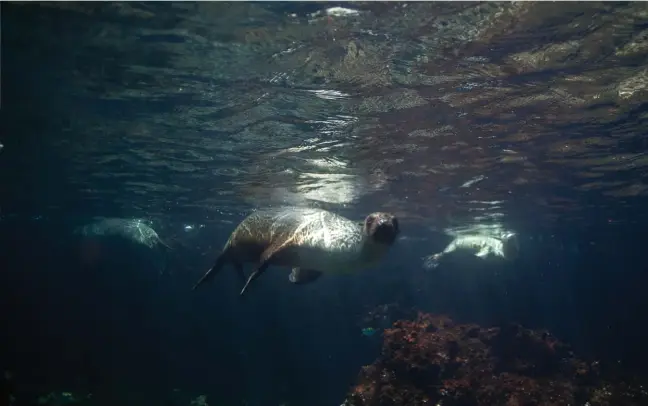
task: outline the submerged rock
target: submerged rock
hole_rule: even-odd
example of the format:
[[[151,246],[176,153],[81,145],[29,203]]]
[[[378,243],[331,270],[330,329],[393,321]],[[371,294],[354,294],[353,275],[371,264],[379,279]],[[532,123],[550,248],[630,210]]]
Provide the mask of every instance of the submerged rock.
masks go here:
[[[589,362],[576,358],[568,346],[544,331],[527,330],[517,325],[487,328],[476,325],[458,325],[446,317],[420,313],[414,321],[401,320],[395,323],[393,328],[385,330],[382,355],[376,362],[362,368],[358,384],[352,389],[343,405],[348,406],[387,406],[460,405],[464,406],[563,405],[639,405],[648,402],[648,393],[641,387],[611,379],[598,362]]]

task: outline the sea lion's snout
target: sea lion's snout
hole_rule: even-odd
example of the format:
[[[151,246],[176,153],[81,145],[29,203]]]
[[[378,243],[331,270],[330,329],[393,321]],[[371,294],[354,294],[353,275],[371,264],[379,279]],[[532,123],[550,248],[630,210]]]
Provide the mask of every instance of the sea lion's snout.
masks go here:
[[[368,216],[365,221],[365,228],[366,234],[372,238],[376,242],[389,245],[394,243],[399,233],[399,226],[398,219],[393,215],[389,213],[377,212],[378,213],[373,213]]]

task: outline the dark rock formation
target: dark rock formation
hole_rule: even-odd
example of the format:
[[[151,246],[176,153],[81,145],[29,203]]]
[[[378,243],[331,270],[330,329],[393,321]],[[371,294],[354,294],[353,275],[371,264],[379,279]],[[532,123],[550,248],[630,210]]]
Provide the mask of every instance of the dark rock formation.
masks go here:
[[[373,364],[362,368],[358,384],[352,389],[344,406],[420,406],[424,405],[465,406],[504,406],[631,405],[648,404],[648,393],[640,386],[632,386],[617,379],[611,379],[598,362],[587,362],[576,358],[570,348],[547,332],[527,330],[517,325],[483,328],[476,325],[458,325],[445,317],[419,313],[415,321],[397,321],[392,328],[385,331],[382,356]]]

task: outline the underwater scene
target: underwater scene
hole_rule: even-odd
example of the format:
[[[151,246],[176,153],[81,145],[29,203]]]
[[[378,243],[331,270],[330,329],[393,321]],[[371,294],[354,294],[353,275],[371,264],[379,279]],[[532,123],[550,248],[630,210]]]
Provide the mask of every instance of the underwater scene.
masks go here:
[[[648,395],[648,2],[11,2],[1,3],[0,241],[0,406],[646,406]]]

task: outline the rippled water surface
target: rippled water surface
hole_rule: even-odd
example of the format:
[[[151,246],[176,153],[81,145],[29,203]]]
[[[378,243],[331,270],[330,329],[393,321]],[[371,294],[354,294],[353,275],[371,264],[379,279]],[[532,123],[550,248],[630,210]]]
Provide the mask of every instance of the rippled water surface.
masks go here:
[[[290,3],[256,2],[2,2],[2,130],[0,134],[0,217],[14,217],[20,229],[24,218],[83,223],[93,216],[151,220],[162,239],[176,246],[176,265],[187,265],[188,273],[177,272],[155,299],[144,292],[154,278],[114,283],[124,294],[103,293],[117,304],[96,303],[78,280],[60,280],[68,265],[39,264],[35,254],[47,251],[57,261],[59,229],[52,225],[49,238],[13,242],[38,266],[12,265],[24,281],[15,303],[25,303],[26,298],[58,315],[79,314],[89,320],[65,319],[60,325],[33,322],[43,330],[22,330],[26,348],[43,348],[49,334],[61,334],[61,352],[51,356],[48,378],[58,377],[57,361],[93,365],[109,395],[124,375],[151,385],[149,393],[182,385],[200,393],[209,389],[261,395],[256,405],[278,404],[299,390],[329,406],[340,399],[371,351],[357,324],[360,302],[382,303],[415,294],[442,310],[470,308],[472,320],[488,312],[493,318],[525,315],[537,325],[553,324],[586,341],[636,359],[630,344],[613,347],[604,341],[643,323],[625,316],[645,307],[644,285],[621,271],[644,263],[643,252],[625,255],[613,248],[593,279],[603,245],[621,246],[636,237],[618,230],[648,221],[648,9],[646,2],[426,2]],[[280,299],[268,293],[245,308],[226,281],[203,294],[186,293],[237,222],[254,208],[283,204],[322,207],[357,219],[374,210],[392,211],[400,218],[403,238],[422,244],[398,256],[370,281],[322,282],[296,311],[293,299],[302,294],[277,283]],[[447,243],[433,233],[477,226],[487,230],[512,228],[527,242],[560,236],[570,257],[527,245],[516,281],[506,288],[484,287],[487,276],[454,274],[450,281],[424,274],[420,259]],[[237,378],[212,388],[214,371]],[[644,347],[641,335],[628,333],[637,349]],[[48,276],[44,284],[27,278],[40,272]],[[272,404],[263,395],[283,390]],[[78,306],[82,294],[89,296],[89,306]],[[493,308],[485,306],[477,292],[488,298]],[[320,375],[302,375],[308,367]],[[12,230],[2,244],[15,238]]]
[[[5,111],[16,124],[10,133],[37,134],[20,140],[39,144],[21,156],[13,156],[11,141],[6,141],[3,165],[18,165],[26,174],[35,160],[50,167],[31,192],[54,212],[64,210],[56,190],[64,189],[73,205],[92,210],[109,202],[156,217],[172,213],[191,222],[217,221],[255,206],[280,203],[313,204],[328,208],[359,207],[366,211],[376,202],[407,220],[423,221],[436,227],[474,220],[485,221],[503,216],[521,221],[540,216],[550,224],[560,218],[577,223],[589,208],[603,221],[625,221],[619,209],[637,207],[638,197],[648,194],[645,127],[648,74],[648,7],[644,2],[622,3],[370,3],[336,4],[314,3],[18,3],[5,7],[12,17],[3,22],[4,74],[30,73],[30,83],[5,83]],[[21,106],[18,99],[33,101],[35,93],[41,105]]]

